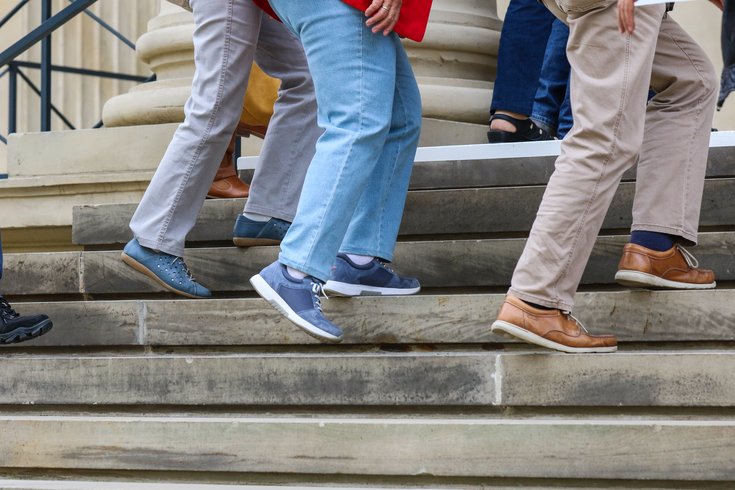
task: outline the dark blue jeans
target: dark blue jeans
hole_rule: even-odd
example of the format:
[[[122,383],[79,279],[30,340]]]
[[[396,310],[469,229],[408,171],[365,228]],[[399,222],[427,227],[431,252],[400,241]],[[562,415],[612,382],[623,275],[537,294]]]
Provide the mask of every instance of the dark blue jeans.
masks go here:
[[[723,57],[724,67],[721,80],[721,86],[720,95],[718,101],[718,108],[722,107],[728,95],[735,90],[735,2],[731,1],[725,1],[725,9],[723,13],[723,19],[721,35],[721,44]]]
[[[536,93],[547,42],[555,18],[548,9],[536,0],[511,0],[506,14],[501,33],[498,58],[497,76],[494,87],[493,98],[490,109],[492,114],[497,110],[515,112],[526,115],[531,114]]]
[[[534,103],[531,118],[540,125],[559,138],[563,138],[570,129],[573,123],[570,100],[569,89],[570,66],[566,56],[566,47],[570,29],[562,22],[557,19],[553,24],[546,48],[544,59]]]
[[[539,117],[539,122],[553,130],[559,129],[565,132],[571,127],[571,112],[568,101],[564,102],[569,75],[569,65],[566,58],[566,39],[568,35],[568,28],[554,17],[549,10],[536,0],[511,0],[502,28],[498,58],[498,73],[495,83],[490,113],[501,110]],[[559,122],[560,111],[564,111],[563,122]],[[562,85],[565,87],[563,93],[557,88]]]

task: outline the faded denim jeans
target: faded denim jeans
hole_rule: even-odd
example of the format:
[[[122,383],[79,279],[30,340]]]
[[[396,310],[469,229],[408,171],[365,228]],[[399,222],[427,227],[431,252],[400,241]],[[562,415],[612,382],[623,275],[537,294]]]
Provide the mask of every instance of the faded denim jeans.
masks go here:
[[[325,130],[317,142],[316,153],[307,173],[296,216],[281,246],[279,262],[322,280],[327,280],[338,251],[379,257],[388,261],[392,259],[421,126],[421,103],[417,83],[398,35],[373,34],[365,24],[366,18],[362,12],[338,0],[271,0],[271,5],[285,23],[300,39],[305,50],[317,94],[319,126]]]

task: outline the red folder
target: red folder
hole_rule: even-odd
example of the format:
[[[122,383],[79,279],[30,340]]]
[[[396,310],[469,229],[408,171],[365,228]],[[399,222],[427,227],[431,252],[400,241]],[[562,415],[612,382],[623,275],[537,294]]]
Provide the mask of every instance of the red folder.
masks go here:
[[[399,19],[394,28],[395,32],[402,36],[418,42],[422,41],[425,33],[433,0],[403,0]],[[371,0],[341,0],[346,3],[360,10],[364,11],[372,4]],[[254,0],[254,2],[274,18],[279,19],[270,6],[267,0]]]

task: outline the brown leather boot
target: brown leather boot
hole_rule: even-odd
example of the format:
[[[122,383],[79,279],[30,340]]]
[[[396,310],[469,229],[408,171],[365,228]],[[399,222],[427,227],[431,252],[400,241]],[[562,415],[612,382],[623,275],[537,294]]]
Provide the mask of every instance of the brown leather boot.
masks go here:
[[[232,160],[235,148],[235,143],[237,135],[235,134],[232,138],[223,158],[214,180],[207,195],[207,198],[246,198],[249,194],[249,185],[240,180],[232,163]]]
[[[556,309],[547,310],[533,307],[513,296],[507,295],[497,319],[491,327],[491,332],[509,335],[532,344],[568,353],[608,353],[617,351],[617,341],[615,336],[610,335],[592,336],[582,324],[570,314]]]
[[[698,268],[698,262],[692,254],[678,244],[664,252],[655,251],[636,244],[629,243],[625,245],[619,265],[619,269],[615,276],[615,281],[622,285],[630,287],[677,289],[708,289],[716,287],[714,271]]]

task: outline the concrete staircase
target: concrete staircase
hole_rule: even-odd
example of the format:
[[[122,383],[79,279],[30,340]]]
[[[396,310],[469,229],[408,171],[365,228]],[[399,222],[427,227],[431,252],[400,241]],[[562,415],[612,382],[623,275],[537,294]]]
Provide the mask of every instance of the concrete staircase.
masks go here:
[[[609,355],[563,355],[494,337],[489,331],[553,166],[553,157],[417,163],[396,256],[396,270],[420,277],[425,290],[418,297],[333,299],[324,302],[327,313],[345,327],[345,341],[339,346],[321,345],[284,320],[252,292],[247,279],[276,256],[277,246],[239,250],[231,246],[231,229],[242,201],[208,201],[192,234],[186,258],[195,275],[216,293],[215,300],[176,300],[120,262],[119,251],[130,236],[126,225],[136,205],[96,205],[75,208],[72,234],[84,252],[8,254],[3,288],[24,313],[45,312],[54,317],[54,331],[39,340],[0,350],[0,489],[114,489],[167,490],[292,487],[385,488],[732,488],[735,484],[735,208],[735,149],[723,147],[711,151],[703,212],[701,246],[693,249],[703,266],[717,270],[719,289],[699,292],[630,291],[614,285],[613,276],[627,232],[634,183],[623,184],[606,221],[577,298],[576,315],[595,332],[615,332],[621,341],[620,352]]]

